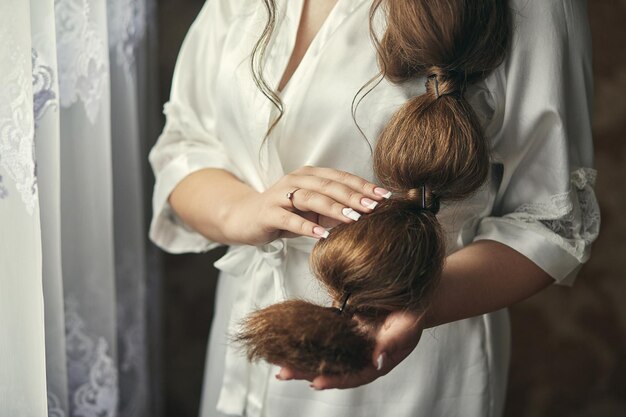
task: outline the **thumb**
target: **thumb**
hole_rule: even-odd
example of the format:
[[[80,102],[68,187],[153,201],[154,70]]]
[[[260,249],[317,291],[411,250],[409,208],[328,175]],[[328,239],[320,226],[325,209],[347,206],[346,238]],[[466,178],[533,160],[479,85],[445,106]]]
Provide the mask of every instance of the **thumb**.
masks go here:
[[[376,343],[372,357],[374,367],[379,370],[386,368],[386,363],[400,361],[411,352],[419,340],[421,333],[421,316],[412,313],[404,312],[394,312],[389,315],[380,327],[376,337]]]
[[[398,349],[397,337],[389,332],[384,330],[384,324],[376,337],[376,344],[373,353],[373,366],[380,372],[384,367],[389,358],[394,356]]]

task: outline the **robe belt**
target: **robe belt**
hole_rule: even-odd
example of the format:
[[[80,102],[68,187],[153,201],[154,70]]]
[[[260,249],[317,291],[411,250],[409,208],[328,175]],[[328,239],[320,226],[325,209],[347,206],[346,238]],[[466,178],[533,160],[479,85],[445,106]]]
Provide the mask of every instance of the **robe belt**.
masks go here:
[[[232,276],[224,279],[239,279],[228,327],[229,336],[236,334],[243,320],[250,312],[287,299],[287,293],[285,285],[285,261],[288,250],[294,249],[310,253],[317,239],[302,236],[295,238],[281,238],[260,246],[241,245],[231,246],[226,254],[214,263],[214,267]],[[219,411],[226,414],[253,416],[261,416],[271,365],[264,362],[250,363],[243,352],[229,342],[226,347],[226,353],[223,382],[217,405]]]

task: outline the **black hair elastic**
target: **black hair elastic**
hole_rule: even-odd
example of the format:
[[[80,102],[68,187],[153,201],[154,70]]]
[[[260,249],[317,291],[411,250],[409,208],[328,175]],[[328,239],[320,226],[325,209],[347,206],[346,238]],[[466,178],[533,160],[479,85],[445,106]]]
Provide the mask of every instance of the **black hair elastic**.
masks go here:
[[[431,193],[430,200],[430,206],[427,206],[426,201],[426,184],[420,185],[421,191],[421,209],[429,211],[436,215],[439,211],[440,207],[440,203],[437,197]]]
[[[422,209],[427,209],[426,204],[426,186],[427,185],[423,184],[421,186],[421,199]]]
[[[341,307],[337,309],[337,314],[341,315],[344,312],[347,305],[348,300],[351,294],[351,292],[346,292]]]

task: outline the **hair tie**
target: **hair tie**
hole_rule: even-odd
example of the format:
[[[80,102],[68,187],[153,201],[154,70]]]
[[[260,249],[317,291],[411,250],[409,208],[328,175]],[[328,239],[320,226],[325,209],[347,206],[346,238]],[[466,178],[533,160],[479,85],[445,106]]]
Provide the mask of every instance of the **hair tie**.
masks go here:
[[[411,202],[414,209],[422,211],[431,211],[434,215],[438,213],[440,206],[439,197],[432,192],[432,189],[428,195],[427,189],[427,185],[424,183],[406,191],[403,198]]]
[[[430,76],[429,74],[426,84],[428,85],[429,82],[433,80],[434,80],[435,94],[435,95],[437,99],[440,97],[439,88],[439,82],[437,74],[431,74]]]
[[[453,95],[457,96],[463,94],[465,90],[467,81],[467,73],[463,70],[447,70],[437,67],[432,67],[428,70],[425,84],[427,91],[432,87],[432,91],[437,99],[445,95]]]
[[[342,303],[341,307],[337,309],[337,314],[340,315],[344,312],[347,305],[348,300],[351,295],[351,292],[346,292],[346,293],[342,302]]]
[[[421,190],[421,204],[422,204],[421,208],[423,209],[427,209],[426,204],[426,186],[427,185],[423,184],[420,186]]]
[[[434,195],[431,190],[430,197],[430,206],[427,206],[426,201],[426,184],[420,185],[421,193],[421,209],[429,211],[436,215],[440,209],[440,205],[439,198]]]

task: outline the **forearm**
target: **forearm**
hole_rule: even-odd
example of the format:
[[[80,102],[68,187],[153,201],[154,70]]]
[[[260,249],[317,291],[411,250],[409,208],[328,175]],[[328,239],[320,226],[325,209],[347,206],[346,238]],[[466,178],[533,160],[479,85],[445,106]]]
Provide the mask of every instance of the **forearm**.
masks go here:
[[[237,244],[225,226],[227,225],[228,215],[236,204],[252,194],[258,193],[254,189],[229,172],[223,169],[207,168],[195,172],[184,178],[175,188],[170,195],[169,202],[172,208],[185,223],[201,234],[211,240],[226,244]]]
[[[426,317],[426,328],[495,311],[523,300],[545,288],[554,282],[550,276],[525,256],[504,244],[490,240],[480,240],[469,245],[447,257],[442,275]]]

